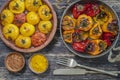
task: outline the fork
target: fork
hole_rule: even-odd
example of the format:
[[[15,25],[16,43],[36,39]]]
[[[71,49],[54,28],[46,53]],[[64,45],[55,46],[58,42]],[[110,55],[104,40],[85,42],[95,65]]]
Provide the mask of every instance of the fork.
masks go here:
[[[105,74],[114,76],[118,76],[118,74],[116,73],[114,73],[103,70],[95,68],[82,65],[77,63],[74,59],[70,58],[61,57],[56,59],[56,63],[59,64],[70,67],[78,67],[76,66],[87,69],[98,72]]]

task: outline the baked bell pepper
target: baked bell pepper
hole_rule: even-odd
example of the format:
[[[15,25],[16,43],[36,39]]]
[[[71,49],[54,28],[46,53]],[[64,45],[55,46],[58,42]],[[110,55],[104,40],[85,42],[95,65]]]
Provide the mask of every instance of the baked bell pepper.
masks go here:
[[[38,11],[39,7],[42,5],[42,1],[40,0],[25,0],[26,9],[29,11],[34,11],[34,12]]]
[[[75,28],[76,24],[76,20],[70,17],[70,16],[66,16],[63,18],[62,25],[62,29],[65,30],[73,30]]]
[[[85,6],[80,4],[76,4],[76,6],[75,4],[72,10],[72,14],[75,19],[77,19],[79,16],[80,15],[85,11]]]
[[[23,13],[25,9],[25,7],[24,0],[12,0],[9,5],[9,8],[11,12],[18,14],[19,13]]]
[[[47,5],[43,5],[39,7],[41,8],[38,9],[38,13],[41,19],[44,20],[50,20],[52,18],[52,14],[50,9]]]
[[[8,24],[4,26],[3,29],[3,34],[5,37],[5,38],[13,41],[17,38],[19,34],[19,30],[17,26],[13,24]]]
[[[85,41],[78,42],[74,42],[72,45],[73,49],[79,52],[85,52],[86,46],[87,46],[89,41],[85,40]]]
[[[100,13],[95,16],[97,17],[94,17],[94,21],[97,22],[98,22],[102,25],[106,22],[107,22],[109,18],[108,19],[108,14],[106,12],[102,11]]]
[[[14,18],[14,14],[9,10],[5,9],[7,10],[3,10],[1,14],[1,19],[2,25],[5,25],[13,22]]]
[[[21,48],[27,49],[28,48],[31,46],[31,41],[30,37],[24,37],[23,35],[19,35],[19,36],[15,41],[15,45]]]
[[[114,22],[110,23],[105,23],[102,27],[103,32],[109,32],[113,34],[113,35],[117,35],[118,33],[118,29],[119,31],[117,23],[112,23]]]
[[[51,30],[52,29],[52,25],[51,21],[40,21],[40,22],[38,26],[39,31],[45,34],[48,34]]]
[[[91,40],[88,44],[86,48],[86,52],[92,55],[97,55],[101,53],[99,52],[101,52],[107,48],[107,43],[105,41],[101,40],[97,39],[99,40]]]
[[[74,30],[69,30],[71,31],[64,31],[63,33],[63,37],[64,41],[68,43],[72,43],[73,42],[72,37],[72,33],[73,35]]]
[[[93,17],[97,15],[100,11],[99,6],[96,4],[87,4],[85,5],[86,7],[86,13],[85,11],[86,15]]]
[[[99,23],[97,23],[90,29],[90,33],[89,31],[90,38],[95,39],[99,39],[99,38],[102,34],[102,30]]]
[[[93,22],[91,17],[84,14],[83,14],[79,16],[77,22],[77,27],[81,30],[86,31],[90,30],[91,26],[92,28]]]
[[[109,32],[104,32],[102,35],[102,40],[104,40],[107,44],[107,46],[111,46],[113,41],[114,41],[115,36],[111,33]]]
[[[86,40],[88,37],[88,32],[82,31],[78,29],[76,30],[75,30],[72,36],[73,40],[73,42],[80,42]]]

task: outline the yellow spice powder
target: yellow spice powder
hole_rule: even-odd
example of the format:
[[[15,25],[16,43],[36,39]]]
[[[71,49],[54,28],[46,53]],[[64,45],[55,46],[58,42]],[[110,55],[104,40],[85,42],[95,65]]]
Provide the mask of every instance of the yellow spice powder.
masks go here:
[[[40,73],[38,72],[43,72],[47,69],[48,65],[48,62],[46,58],[45,57],[45,56],[38,54],[36,55],[35,55],[31,58],[30,65],[31,67],[34,71]]]

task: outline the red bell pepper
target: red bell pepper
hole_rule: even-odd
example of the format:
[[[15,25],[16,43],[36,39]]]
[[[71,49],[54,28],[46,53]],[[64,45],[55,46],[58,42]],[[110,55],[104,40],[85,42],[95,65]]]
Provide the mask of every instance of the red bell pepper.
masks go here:
[[[77,19],[81,13],[82,14],[85,10],[85,6],[80,4],[77,4],[73,6],[72,13],[74,18]]]
[[[84,40],[86,41],[78,42],[73,43],[72,48],[73,46],[73,49],[79,52],[85,52],[86,47],[89,41],[88,40]]]
[[[104,32],[102,36],[102,39],[106,42],[108,46],[111,46],[114,39],[114,35],[112,33],[108,32]]]
[[[99,6],[96,4],[86,4],[85,6],[86,10],[86,14],[89,16],[93,17],[97,15],[100,11]]]

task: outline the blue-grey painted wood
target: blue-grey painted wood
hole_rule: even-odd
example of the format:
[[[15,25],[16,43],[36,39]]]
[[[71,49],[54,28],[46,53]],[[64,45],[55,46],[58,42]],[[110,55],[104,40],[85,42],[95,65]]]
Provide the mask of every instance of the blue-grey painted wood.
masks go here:
[[[22,54],[25,56],[26,60],[26,65],[22,71],[18,73],[12,73],[7,70],[6,69],[4,63],[5,56],[10,52],[11,52],[15,51],[9,48],[0,40],[0,80],[120,80],[119,78],[116,78],[111,76],[100,74],[90,74],[75,76],[53,76],[53,70],[60,68],[67,68],[69,67],[60,66],[62,65],[55,64],[55,59],[60,56],[71,57],[75,59],[80,63],[87,66],[95,67],[100,69],[109,70],[120,70],[120,62],[114,63],[109,63],[107,60],[107,56],[109,55],[106,55],[102,57],[94,59],[87,59],[81,58],[77,56],[76,56],[69,51],[64,45],[60,36],[59,29],[59,24],[61,16],[64,10],[64,9],[59,10],[59,9],[56,8],[56,6],[54,6],[54,3],[56,3],[56,0],[48,0],[52,3],[55,10],[57,14],[58,18],[58,28],[55,36],[53,40],[47,47],[42,50],[37,52],[37,53],[41,53],[47,56],[47,57],[49,61],[49,68],[46,73],[38,75],[35,74],[30,71],[28,67],[28,61],[29,57],[34,53],[26,54]],[[117,13],[120,19],[120,0],[105,0],[104,2],[108,3],[108,4],[113,6],[114,9]],[[68,0],[62,0],[64,1],[60,3],[60,6],[69,5],[65,2]],[[8,1],[6,0],[0,0],[0,7],[2,6],[5,1]],[[119,40],[116,46],[120,46],[120,40]],[[119,52],[117,51],[113,53],[116,55]],[[69,1],[71,2],[75,1],[73,0]]]

